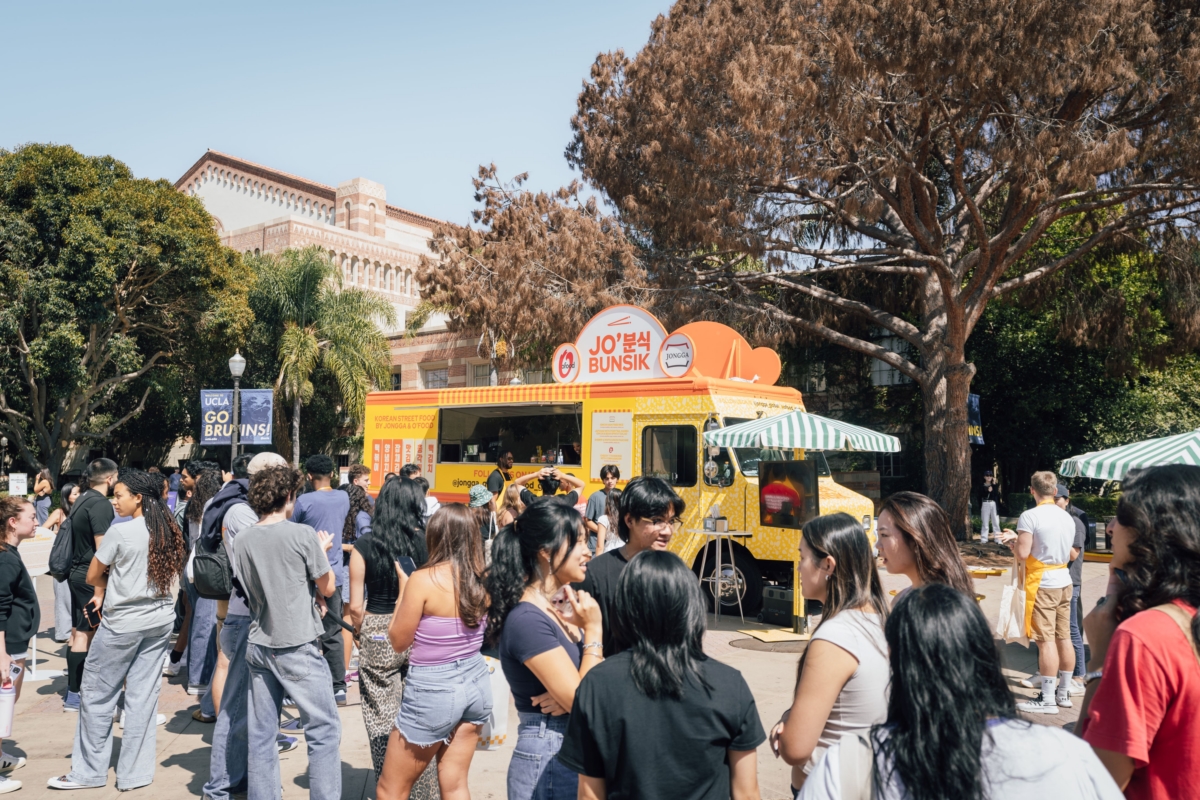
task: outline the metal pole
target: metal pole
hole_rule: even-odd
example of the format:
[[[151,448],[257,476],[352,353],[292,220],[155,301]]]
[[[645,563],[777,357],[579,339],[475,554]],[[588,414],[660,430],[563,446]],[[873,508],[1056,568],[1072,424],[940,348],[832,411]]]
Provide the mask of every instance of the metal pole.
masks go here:
[[[231,447],[232,451],[230,466],[231,473],[233,468],[233,460],[237,458],[240,440],[239,419],[240,378],[235,376],[234,380],[232,418]]]

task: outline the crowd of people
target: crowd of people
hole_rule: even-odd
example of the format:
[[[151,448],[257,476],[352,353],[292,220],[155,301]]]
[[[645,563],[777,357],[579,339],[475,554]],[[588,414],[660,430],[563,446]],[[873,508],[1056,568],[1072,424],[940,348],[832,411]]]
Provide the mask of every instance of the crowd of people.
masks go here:
[[[821,606],[820,621],[798,663],[792,703],[768,731],[744,677],[704,653],[707,603],[693,570],[668,549],[686,511],[684,500],[659,477],[634,477],[620,490],[617,468],[604,467],[602,491],[583,501],[582,482],[550,466],[514,480],[502,453],[494,479],[472,488],[467,504],[436,502],[415,465],[388,476],[372,499],[369,468],[356,465],[338,489],[331,459],[312,455],[300,473],[274,452],[235,458],[227,472],[211,462],[189,462],[174,489],[168,477],[98,459],[87,466],[84,488],[63,486],[59,510],[11,496],[0,501],[0,675],[19,694],[28,645],[41,626],[37,595],[17,549],[42,524],[59,525],[71,544],[71,572],[56,590],[55,626],[70,622],[64,710],[79,713],[69,772],[47,782],[58,790],[106,786],[116,720],[124,727],[115,784],[124,791],[152,783],[161,679],[187,669],[187,690],[202,699],[195,719],[215,723],[205,798],[280,798],[279,754],[307,743],[309,796],[325,800],[342,797],[341,717],[348,682],[357,681],[379,798],[468,798],[467,778],[481,731],[496,703],[483,650],[494,647],[517,709],[516,744],[506,778],[510,800],[625,797],[757,798],[759,746],[789,764],[796,798],[1018,798],[1034,793],[1064,798],[1179,798],[1200,796],[1200,617],[1200,467],[1149,468],[1127,478],[1110,534],[1114,552],[1107,594],[1083,621],[1091,657],[1081,668],[1076,646],[1080,529],[1052,472],[1031,477],[1035,507],[997,537],[1011,546],[1025,577],[1028,635],[1039,651],[1038,698],[1016,704],[944,510],[924,495],[903,491],[884,500],[878,517],[878,553],[883,569],[912,583],[892,600],[885,595],[872,546],[860,522],[846,514],[822,515],[803,526],[799,567],[803,597]],[[1050,714],[1073,703],[1082,694],[1078,735],[1027,721],[1018,713]],[[26,759],[0,750],[0,794],[21,788],[12,774]]]

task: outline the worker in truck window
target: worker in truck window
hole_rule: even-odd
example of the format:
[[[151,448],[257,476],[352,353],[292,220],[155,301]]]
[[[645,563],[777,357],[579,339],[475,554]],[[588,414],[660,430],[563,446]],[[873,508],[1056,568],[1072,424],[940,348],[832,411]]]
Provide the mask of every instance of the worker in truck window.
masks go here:
[[[513,485],[524,487],[532,480],[537,479],[540,485],[542,498],[553,497],[558,501],[573,507],[579,503],[580,491],[585,485],[582,480],[572,475],[560,471],[553,467],[547,467],[532,473],[522,476],[514,481]],[[525,488],[521,489],[521,500],[527,507],[540,499]],[[557,494],[564,484],[569,487],[569,491],[561,495]]]

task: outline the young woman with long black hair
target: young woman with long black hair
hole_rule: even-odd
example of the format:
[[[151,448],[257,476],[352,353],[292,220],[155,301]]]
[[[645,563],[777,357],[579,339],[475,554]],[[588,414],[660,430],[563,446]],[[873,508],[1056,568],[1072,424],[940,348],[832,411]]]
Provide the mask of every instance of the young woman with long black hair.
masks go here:
[[[914,587],[936,582],[948,585],[973,598],[975,594],[974,584],[961,557],[946,512],[934,501],[925,495],[908,491],[892,494],[881,505],[877,522],[878,551],[889,574],[902,574],[909,578]]]
[[[429,562],[408,577],[399,563],[394,566],[401,596],[388,629],[389,640],[396,653],[411,649],[408,675],[377,789],[379,800],[406,800],[420,776],[437,757],[437,778],[442,798],[469,799],[467,779],[480,728],[488,720],[493,703],[488,666],[480,654],[490,602],[484,583],[485,561],[476,516],[462,503],[442,506],[431,518],[427,531]]]
[[[1055,798],[1119,800],[1121,793],[1088,746],[1057,727],[1031,724],[1019,719],[988,623],[974,599],[944,584],[932,583],[910,590],[898,600],[885,625],[892,679],[886,721],[861,737],[848,735],[833,744],[805,783],[799,800],[833,800],[861,796],[863,785],[844,786],[845,760],[860,756],[864,769],[851,771],[858,782],[873,781],[873,800],[1025,800],[1029,798]]]
[[[49,780],[50,788],[71,789],[106,786],[112,746],[112,724],[118,697],[124,686],[126,700],[121,752],[116,769],[118,790],[129,790],[152,783],[156,763],[155,734],[161,671],[175,617],[171,589],[183,570],[186,548],[184,538],[161,497],[161,479],[138,469],[121,471],[114,489],[118,513],[131,520],[109,528],[88,569],[87,581],[94,589],[94,607],[102,609],[102,619],[88,653],[82,684],[80,718],[75,737],[70,774]]]
[[[347,578],[341,587],[344,616],[349,622],[350,582],[348,572],[354,545],[358,538],[371,530],[374,507],[371,499],[364,487],[351,481],[340,488],[349,496],[350,508],[343,523],[342,538],[343,567],[347,573]],[[341,632],[343,643],[343,658],[345,681],[352,682],[358,679],[358,671],[351,671],[351,664],[354,644],[351,632],[343,628]]]
[[[187,693],[193,696],[206,695],[201,704],[201,713],[207,717],[215,717],[215,707],[208,689],[217,661],[216,628],[217,601],[200,597],[192,580],[185,576],[184,581],[188,606],[188,611],[174,649],[181,654],[186,647],[188,676]],[[189,550],[194,547],[201,532],[205,505],[222,489],[222,475],[219,468],[210,468],[207,462],[190,462],[185,469],[188,475],[193,476],[193,490],[185,511],[186,530],[185,537]],[[173,671],[164,669],[169,674],[177,674],[178,666]]]
[[[858,520],[845,513],[820,516],[803,526],[800,571],[803,597],[823,603],[822,618],[799,662],[793,704],[771,733],[773,749],[792,767],[792,789],[796,792],[833,743],[846,733],[862,733],[884,720],[889,674],[883,628],[887,606],[867,536]]]
[[[34,584],[18,552],[19,543],[35,535],[37,528],[35,509],[24,497],[0,497],[0,683],[11,684],[15,692],[14,703],[19,699],[28,655],[29,641],[35,637],[40,627],[40,608]],[[0,752],[0,771],[8,772],[25,765],[25,757]],[[0,775],[0,794],[20,790],[22,783],[8,775]],[[14,678],[10,674],[10,668],[15,665],[21,670]]]
[[[1126,478],[1109,534],[1113,550],[1108,591],[1083,623],[1092,652],[1087,674],[1088,684],[1078,730],[1095,751],[1128,798],[1168,799],[1200,796],[1200,640],[1200,467],[1185,465],[1151,467]]]
[[[674,553],[649,550],[633,557],[619,579],[610,620],[622,651],[591,670],[579,686],[558,760],[580,775],[580,800],[602,800],[609,797],[733,798],[737,800],[758,800],[756,748],[766,739],[751,691],[738,671],[707,657],[702,650],[707,608],[694,573]]]
[[[390,734],[394,727],[403,688],[402,669],[408,663],[409,651],[395,652],[388,640],[387,633],[399,596],[399,584],[395,566],[401,558],[410,558],[418,568],[426,564],[428,555],[422,520],[425,507],[423,491],[409,478],[397,478],[384,484],[378,495],[370,528],[362,533],[354,543],[349,562],[350,595],[348,616],[360,639],[359,680],[363,718],[369,741],[373,764],[377,777],[381,774]],[[424,799],[438,797],[436,769],[427,769],[413,789],[412,796]]]
[[[54,479],[48,469],[41,469],[38,474],[35,481],[34,491],[36,496],[35,506],[36,520],[39,526],[45,525],[50,513],[50,509],[55,489]]]
[[[578,776],[556,759],[581,679],[604,658],[600,607],[586,591],[574,592],[569,584],[583,580],[590,557],[582,515],[562,502],[542,500],[529,504],[513,525],[502,530],[494,545],[488,583],[492,603],[488,631],[489,641],[498,644],[502,669],[511,688],[519,718],[517,744],[507,775],[508,800],[572,800],[577,796]]]

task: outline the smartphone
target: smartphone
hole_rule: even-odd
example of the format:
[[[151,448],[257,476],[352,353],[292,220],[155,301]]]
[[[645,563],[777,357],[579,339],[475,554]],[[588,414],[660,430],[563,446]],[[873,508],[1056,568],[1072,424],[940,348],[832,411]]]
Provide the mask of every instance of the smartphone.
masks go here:
[[[23,669],[21,666],[15,663],[10,664],[9,676],[12,681],[15,681],[18,676],[22,673]]]
[[[412,574],[417,568],[412,558],[407,556],[401,556],[396,560],[402,570],[405,574],[411,576]]]
[[[574,616],[574,611],[569,598],[567,586],[563,586],[549,601],[563,619],[568,620]]]
[[[93,628],[98,628],[101,621],[101,614],[99,609],[95,606],[94,602],[89,602],[84,609],[86,618],[89,624]]]

